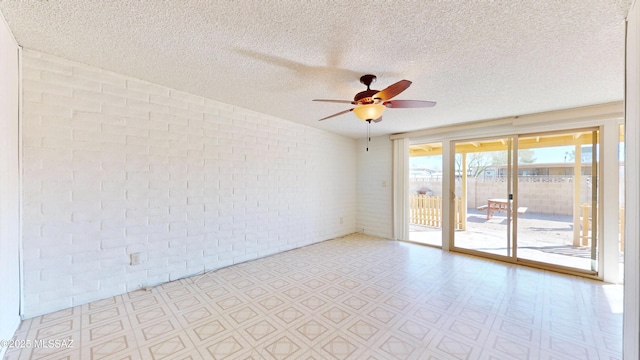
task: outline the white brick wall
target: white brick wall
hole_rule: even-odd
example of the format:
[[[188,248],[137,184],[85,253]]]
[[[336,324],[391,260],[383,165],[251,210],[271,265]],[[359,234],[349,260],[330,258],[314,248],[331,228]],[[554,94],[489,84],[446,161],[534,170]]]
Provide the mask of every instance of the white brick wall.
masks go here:
[[[19,97],[20,93],[19,84],[19,48],[0,12],[0,339],[11,339],[20,322],[19,312],[20,308],[20,268],[19,259],[20,237],[20,173],[18,160],[19,156]],[[0,359],[6,351],[6,346],[0,346]]]
[[[214,101],[26,49],[23,54],[24,70],[23,199],[25,316],[30,317],[213,269],[314,243],[356,231],[356,142],[350,139]],[[129,265],[129,254],[141,253],[141,265]]]
[[[371,137],[371,141],[368,145],[369,151],[365,151],[367,147],[366,139],[358,140],[356,149],[358,166],[357,177],[358,196],[357,201],[357,230],[366,234],[388,238],[393,237],[392,195],[393,191],[392,176],[392,142],[386,134],[385,136]]]

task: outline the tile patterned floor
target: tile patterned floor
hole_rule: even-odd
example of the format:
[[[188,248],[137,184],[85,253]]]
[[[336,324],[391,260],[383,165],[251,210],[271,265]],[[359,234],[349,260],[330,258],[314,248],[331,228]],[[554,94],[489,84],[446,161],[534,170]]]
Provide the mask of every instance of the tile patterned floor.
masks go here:
[[[15,337],[21,339],[74,339],[73,349],[40,349],[9,350],[4,359],[497,359],[621,359],[622,287],[453,253],[418,245],[389,241],[355,234],[341,238],[165,284],[148,291],[138,291],[23,321]]]

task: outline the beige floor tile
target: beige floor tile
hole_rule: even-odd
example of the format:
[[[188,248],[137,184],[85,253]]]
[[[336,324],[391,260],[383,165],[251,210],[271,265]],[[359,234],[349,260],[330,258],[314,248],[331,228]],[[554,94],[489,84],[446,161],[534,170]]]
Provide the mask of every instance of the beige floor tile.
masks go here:
[[[437,249],[355,234],[154,287],[105,299],[23,321],[15,335],[16,339],[73,339],[73,348],[9,349],[4,359],[369,359],[620,359],[622,331],[622,290],[619,286],[442,251]]]

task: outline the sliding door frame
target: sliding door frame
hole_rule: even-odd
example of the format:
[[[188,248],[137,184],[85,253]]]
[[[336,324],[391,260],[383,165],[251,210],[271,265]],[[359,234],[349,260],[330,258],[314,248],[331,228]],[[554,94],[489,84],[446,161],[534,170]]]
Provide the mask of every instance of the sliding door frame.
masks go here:
[[[598,227],[598,247],[601,252],[599,258],[598,275],[593,275],[568,268],[534,263],[524,260],[511,262],[582,276],[594,278],[614,283],[618,282],[618,253],[612,250],[617,245],[618,227],[618,207],[617,203],[618,195],[618,172],[604,170],[618,164],[618,145],[617,141],[618,125],[624,122],[623,102],[616,102],[607,104],[530,115],[482,121],[471,123],[392,135],[390,139],[408,138],[411,144],[430,142],[442,142],[443,150],[443,212],[448,215],[443,217],[442,242],[442,249],[447,251],[452,249],[454,234],[453,225],[454,185],[455,177],[451,176],[454,167],[453,148],[453,141],[458,139],[500,137],[522,134],[569,131],[576,129],[598,127],[600,131],[599,146],[601,154],[599,197],[603,206],[599,206]],[[506,261],[501,256],[496,260]],[[604,243],[604,239],[611,239]],[[409,221],[408,216],[404,221]]]
[[[592,223],[594,236],[596,237],[596,241],[592,243],[592,249],[596,247],[598,263],[595,271],[591,265],[591,270],[586,270],[548,263],[517,257],[517,246],[515,249],[516,262],[520,264],[567,273],[576,273],[582,276],[594,277],[600,279],[599,273],[601,272],[604,259],[603,234],[600,230],[601,219],[602,210],[603,206],[599,205],[603,199],[602,195],[603,191],[600,180],[603,175],[602,169],[603,156],[602,151],[598,151],[599,156],[595,156],[597,148],[602,149],[602,136],[598,135],[596,139],[591,142],[592,148],[592,166],[591,183],[597,185],[592,187],[591,198],[597,197],[598,206],[593,206],[592,201],[592,219],[598,220]],[[574,128],[555,131],[537,132],[517,134],[515,138],[516,142],[521,138],[559,134],[570,132],[586,132],[602,134],[604,126],[592,126],[590,127]],[[514,180],[517,195],[517,186],[518,182],[516,177]],[[517,237],[517,226],[514,224],[516,235]],[[519,163],[516,157],[515,164]],[[615,160],[615,166],[619,162]],[[515,152],[517,155],[517,146]],[[592,169],[596,169],[595,173]],[[520,196],[516,195],[516,199]],[[517,208],[517,204],[513,206]],[[517,214],[515,218],[517,222]]]
[[[451,177],[454,179],[451,188],[455,199],[455,166],[456,144],[470,142],[480,142],[484,140],[507,140],[506,149],[500,151],[507,151],[507,156],[506,191],[503,196],[508,199],[514,194],[517,194],[517,177],[511,176],[518,173],[517,163],[514,159],[513,152],[517,153],[517,135],[512,134],[500,136],[464,138],[452,140],[449,150],[451,152],[454,163],[448,170],[454,173]],[[455,251],[488,258],[510,262],[516,262],[517,258],[515,255],[517,240],[517,223],[517,216],[512,216],[512,211],[507,211],[506,243],[507,255],[502,255],[461,247],[455,245],[455,232],[452,233],[450,248]],[[464,182],[467,182],[465,161],[462,161],[461,177],[462,185],[462,198],[468,203]],[[508,204],[508,209],[517,208],[517,196],[513,196],[513,203]],[[450,211],[455,212],[455,206]],[[467,153],[460,153],[464,156]]]

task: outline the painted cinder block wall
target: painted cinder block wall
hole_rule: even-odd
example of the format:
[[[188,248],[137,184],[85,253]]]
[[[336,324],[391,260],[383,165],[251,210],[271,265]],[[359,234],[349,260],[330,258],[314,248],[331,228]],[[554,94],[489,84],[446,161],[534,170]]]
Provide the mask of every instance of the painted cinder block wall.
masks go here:
[[[160,283],[330,239],[356,231],[356,141],[348,138],[113,73],[32,50],[23,50],[23,204],[24,316],[31,317]],[[130,256],[139,252],[141,264],[130,266]]]
[[[19,47],[0,12],[0,340],[11,339],[20,322],[20,272],[19,255],[20,233],[20,187],[19,162]],[[0,359],[8,348],[0,345]]]
[[[358,166],[357,177],[358,190],[357,207],[357,231],[365,234],[387,238],[393,238],[393,209],[392,205],[393,185],[392,140],[386,135],[373,137],[369,143],[366,138],[358,140],[356,149]],[[363,122],[363,131],[367,130]]]

